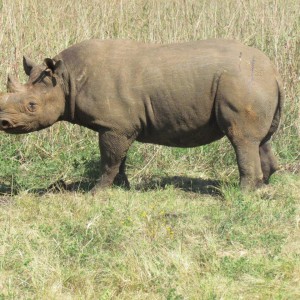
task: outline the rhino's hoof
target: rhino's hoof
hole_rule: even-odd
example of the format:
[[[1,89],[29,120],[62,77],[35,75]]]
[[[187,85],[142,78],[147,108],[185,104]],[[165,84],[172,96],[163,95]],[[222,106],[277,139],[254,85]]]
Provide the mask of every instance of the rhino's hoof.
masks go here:
[[[110,187],[111,187],[111,185],[102,183],[103,182],[99,182],[89,191],[93,196],[99,192],[104,190]]]
[[[263,179],[249,180],[245,180],[245,179],[240,182],[240,187],[243,192],[251,192],[264,186],[264,182]]]
[[[126,175],[124,174],[118,174],[115,178],[113,184],[113,185],[121,187],[127,190],[131,189],[130,188],[130,184],[128,180]]]

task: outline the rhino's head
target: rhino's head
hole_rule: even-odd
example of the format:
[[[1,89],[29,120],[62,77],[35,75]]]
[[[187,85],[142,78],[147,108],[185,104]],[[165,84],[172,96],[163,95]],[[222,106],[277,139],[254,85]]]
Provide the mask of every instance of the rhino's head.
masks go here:
[[[8,133],[26,133],[39,130],[50,126],[63,117],[65,109],[65,96],[63,78],[63,74],[66,70],[62,61],[55,61],[51,59],[46,59],[42,65],[37,65],[28,59],[24,57],[23,62],[25,73],[30,77],[26,84],[20,84],[17,80],[10,76],[8,77],[7,86],[8,93],[0,94],[0,129]]]

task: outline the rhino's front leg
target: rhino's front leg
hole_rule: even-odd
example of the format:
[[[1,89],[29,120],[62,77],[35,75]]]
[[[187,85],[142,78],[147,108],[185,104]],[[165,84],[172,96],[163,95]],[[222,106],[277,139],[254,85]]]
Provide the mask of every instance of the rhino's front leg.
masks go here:
[[[99,145],[101,156],[101,168],[100,177],[97,183],[91,192],[94,193],[99,190],[110,186],[113,184],[120,185],[129,188],[129,183],[127,177],[125,173],[125,168],[126,154],[128,150],[131,143],[126,136],[117,133],[112,131],[107,131],[104,133],[99,135]]]

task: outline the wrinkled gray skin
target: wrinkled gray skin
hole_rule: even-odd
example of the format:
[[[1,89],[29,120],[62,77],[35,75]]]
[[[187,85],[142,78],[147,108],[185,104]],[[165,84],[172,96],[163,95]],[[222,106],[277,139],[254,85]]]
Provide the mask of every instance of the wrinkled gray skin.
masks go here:
[[[52,59],[45,59],[43,64],[37,65],[24,57],[24,68],[29,80],[24,86],[9,76],[8,83],[8,92],[0,96],[0,129],[8,133],[27,133],[45,128],[59,121],[67,121],[87,127],[99,133],[99,143],[101,155],[101,163],[100,178],[94,190],[115,184],[130,187],[125,172],[126,153],[133,141],[179,147],[193,147],[207,144],[227,136],[235,149],[240,175],[240,184],[243,189],[259,187],[263,182],[267,183],[271,174],[277,169],[277,163],[270,146],[269,139],[278,127],[283,100],[281,82],[278,74],[270,60],[259,50],[245,46],[235,41],[213,39],[204,41],[168,45],[146,44],[131,41],[117,40],[89,40],[75,45],[63,51]]]

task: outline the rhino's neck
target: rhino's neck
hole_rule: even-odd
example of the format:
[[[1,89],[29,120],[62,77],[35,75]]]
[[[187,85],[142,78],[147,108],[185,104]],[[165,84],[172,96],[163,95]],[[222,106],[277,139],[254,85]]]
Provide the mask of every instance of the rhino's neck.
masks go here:
[[[65,72],[62,77],[61,86],[65,96],[65,107],[64,114],[62,117],[63,120],[73,123],[75,122],[75,104],[76,90],[76,86],[75,81],[67,66],[66,67],[67,71],[66,75]]]
[[[66,109],[69,113],[68,112],[68,117],[70,122],[74,123],[75,119],[75,103],[76,91],[75,80],[72,80],[72,76],[69,75],[68,90],[68,98],[66,102]]]

